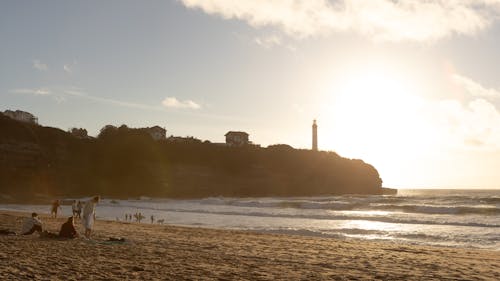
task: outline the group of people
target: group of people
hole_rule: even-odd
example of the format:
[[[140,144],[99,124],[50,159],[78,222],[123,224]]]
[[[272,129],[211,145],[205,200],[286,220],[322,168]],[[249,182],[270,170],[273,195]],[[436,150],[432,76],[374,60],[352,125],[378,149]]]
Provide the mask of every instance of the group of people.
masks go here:
[[[142,219],[143,219],[147,218],[141,214],[143,213],[138,212],[140,213],[130,214],[126,213],[125,216],[125,221],[129,221],[131,222],[133,217],[135,220],[135,221],[140,223]],[[154,215],[152,215],[151,214],[150,219],[152,225],[155,221],[155,219]],[[162,223],[165,221],[163,220],[157,220],[158,223]],[[119,220],[118,217],[117,220]]]
[[[136,222],[142,222],[140,221],[146,217],[142,215],[142,213],[138,212],[140,213],[136,213],[132,215],[133,214],[127,214],[126,212],[125,217],[125,221],[132,221],[132,218],[134,218]]]
[[[83,206],[83,203],[79,200],[74,200],[72,206],[73,217],[81,218],[81,214]]]
[[[75,200],[72,207],[73,215],[69,217],[66,222],[62,224],[58,234],[42,230],[42,222],[36,213],[32,213],[32,216],[24,221],[21,234],[24,235],[30,235],[36,231],[42,236],[46,237],[75,238],[79,236],[79,235],[75,228],[74,221],[75,217],[80,217],[83,205],[83,217],[81,217],[85,231],[84,235],[87,239],[91,237],[92,230],[95,219],[95,206],[100,200],[100,196],[95,196],[84,204],[80,201],[76,202]],[[52,205],[51,213],[56,219],[58,209],[60,209],[60,203],[57,199]]]
[[[81,214],[83,206],[83,203],[79,200],[73,200],[72,207],[72,209],[73,217],[77,218],[81,218]],[[57,218],[58,210],[61,209],[61,205],[60,200],[56,200],[52,203],[51,212],[51,216],[54,216],[52,217]]]

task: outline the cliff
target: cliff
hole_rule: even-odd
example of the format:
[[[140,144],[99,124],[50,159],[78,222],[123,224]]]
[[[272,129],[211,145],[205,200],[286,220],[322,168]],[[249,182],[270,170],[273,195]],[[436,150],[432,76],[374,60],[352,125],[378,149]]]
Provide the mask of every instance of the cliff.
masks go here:
[[[130,129],[125,126],[103,133],[96,139],[79,139],[59,129],[18,122],[0,114],[0,193],[16,196],[30,196],[38,194],[57,196],[76,196],[94,194],[117,197],[156,196],[183,198],[214,196],[307,196],[353,194],[382,194],[381,180],[375,168],[361,161],[343,158],[332,152],[320,152],[293,149],[285,144],[263,148],[253,146],[229,147],[194,140],[187,143],[176,143],[164,141],[155,141],[145,132],[139,129]]]

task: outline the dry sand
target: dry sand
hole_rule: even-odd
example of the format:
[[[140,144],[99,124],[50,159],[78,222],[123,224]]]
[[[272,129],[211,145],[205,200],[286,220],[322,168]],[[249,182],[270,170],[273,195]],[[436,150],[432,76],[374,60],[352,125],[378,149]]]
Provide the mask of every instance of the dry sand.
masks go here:
[[[286,235],[260,234],[249,232],[104,221],[96,221],[94,241],[81,238],[70,240],[44,239],[35,234],[28,236],[0,236],[0,280],[234,280],[443,280],[500,280],[500,252],[469,249],[399,245],[392,243],[353,241]],[[0,212],[0,227],[19,231],[22,219],[29,214],[9,212]],[[66,218],[52,219],[41,215],[46,229],[55,233]],[[108,237],[126,237],[126,243],[107,242]],[[84,231],[77,221],[78,231]]]

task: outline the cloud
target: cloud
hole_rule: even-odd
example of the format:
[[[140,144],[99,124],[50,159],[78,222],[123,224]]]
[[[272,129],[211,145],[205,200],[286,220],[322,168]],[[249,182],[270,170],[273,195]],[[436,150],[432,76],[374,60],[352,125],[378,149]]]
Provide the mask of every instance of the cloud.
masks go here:
[[[66,64],[63,65],[63,70],[68,73],[72,73],[72,70],[70,66]]]
[[[278,46],[282,44],[281,38],[275,35],[270,35],[272,36],[261,37],[257,37],[254,39],[255,43],[267,49],[273,48],[274,46]]]
[[[162,102],[162,106],[158,105],[158,106],[133,102],[129,102],[115,99],[106,98],[90,95],[81,89],[80,88],[70,87],[70,88],[55,90],[51,90],[43,88],[33,89],[25,88],[13,89],[9,91],[18,94],[27,94],[49,96],[59,103],[66,101],[67,97],[74,97],[93,101],[105,104],[116,106],[147,110],[164,110],[165,108],[196,109],[201,109],[200,105],[190,100],[180,101],[173,97],[167,97]]]
[[[255,28],[268,27],[274,27],[294,38],[303,38],[313,36],[323,36],[336,32],[354,32],[371,37],[377,40],[399,41],[403,40],[416,41],[431,41],[457,34],[471,36],[489,27],[500,15],[500,0],[450,0],[432,1],[410,0],[340,0],[336,1],[320,0],[282,0],[278,1],[256,0],[181,0],[186,7],[193,9],[199,9],[210,15],[216,15],[226,19],[236,19],[244,21]]]
[[[21,94],[25,94],[42,95],[50,95],[51,93],[49,90],[41,88],[37,89],[33,89],[23,88],[21,89],[15,89],[11,90],[12,93]]]
[[[33,63],[33,68],[38,70],[41,71],[47,71],[48,69],[48,68],[47,64],[43,63],[38,60],[34,60]]]
[[[448,142],[452,145],[468,148],[483,149],[500,149],[500,113],[493,103],[487,100],[489,98],[495,98],[500,97],[500,91],[493,89],[489,89],[467,77],[455,74],[451,78],[469,95],[467,101],[463,102],[451,99],[440,101],[430,105],[429,112],[432,111],[438,123],[439,131],[446,135]]]
[[[473,96],[481,97],[485,97],[496,98],[500,97],[500,91],[499,91],[495,89],[489,89],[484,87],[480,84],[476,82],[471,79],[457,74],[453,74],[452,79],[457,85],[462,87],[468,93]]]
[[[176,99],[178,98],[172,97],[166,97],[162,102],[163,105],[168,108],[179,108],[196,109],[200,109],[201,107],[200,105],[191,100],[180,101]]]
[[[99,97],[90,95],[84,92],[79,89],[72,89],[70,90],[64,90],[62,93],[67,96],[72,96],[81,98],[94,101],[101,103],[108,104],[116,106],[126,107],[138,109],[151,110],[161,110],[162,108],[158,106],[154,106],[140,103],[131,102],[127,102],[119,100]]]

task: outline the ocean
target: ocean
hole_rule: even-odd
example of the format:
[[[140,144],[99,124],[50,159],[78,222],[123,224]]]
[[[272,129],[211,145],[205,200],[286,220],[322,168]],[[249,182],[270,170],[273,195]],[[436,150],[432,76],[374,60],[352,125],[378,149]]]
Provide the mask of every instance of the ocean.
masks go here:
[[[158,199],[142,197],[138,199],[121,200],[103,199],[96,209],[98,219],[125,221],[125,214],[141,213],[145,218],[141,223],[151,223],[149,216],[153,215],[155,220],[162,219],[168,224],[185,226],[245,230],[260,232],[352,239],[383,241],[406,244],[433,245],[467,248],[480,248],[500,251],[500,190],[422,190],[399,190],[397,195],[373,196],[282,197],[256,198],[236,198],[216,197],[193,200]],[[34,205],[2,204],[0,209],[44,213],[49,213],[50,205]],[[63,216],[71,216],[71,206],[63,206]]]

